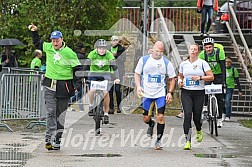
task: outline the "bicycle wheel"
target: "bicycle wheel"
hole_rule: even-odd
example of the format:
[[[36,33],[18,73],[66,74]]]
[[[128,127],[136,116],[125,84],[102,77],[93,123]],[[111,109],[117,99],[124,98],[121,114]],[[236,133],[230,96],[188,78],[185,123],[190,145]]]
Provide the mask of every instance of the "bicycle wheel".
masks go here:
[[[215,135],[218,136],[218,132],[217,121],[217,111],[218,109],[217,100],[214,96],[214,98],[212,98],[212,105],[211,103],[212,109],[212,116],[214,125]]]
[[[98,102],[95,104],[98,104],[95,109],[95,114],[94,118],[95,122],[95,135],[96,135],[100,134],[101,120],[102,120],[101,118],[101,114],[103,111],[102,112],[103,108],[103,99],[101,102],[98,100],[102,98],[98,95],[96,98],[96,102]]]

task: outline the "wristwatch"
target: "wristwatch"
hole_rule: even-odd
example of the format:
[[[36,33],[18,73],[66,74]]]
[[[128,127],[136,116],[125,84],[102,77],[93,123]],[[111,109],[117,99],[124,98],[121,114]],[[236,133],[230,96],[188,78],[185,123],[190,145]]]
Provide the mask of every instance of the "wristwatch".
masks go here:
[[[202,76],[200,76],[200,80],[202,80]]]

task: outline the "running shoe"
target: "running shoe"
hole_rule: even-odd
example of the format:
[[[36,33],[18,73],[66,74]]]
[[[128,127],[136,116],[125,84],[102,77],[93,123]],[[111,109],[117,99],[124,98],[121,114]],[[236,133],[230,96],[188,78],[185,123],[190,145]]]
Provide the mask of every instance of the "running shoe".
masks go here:
[[[183,149],[186,150],[191,150],[191,142],[189,141],[187,141]]]
[[[196,138],[197,142],[201,142],[203,140],[204,136],[202,130],[198,131],[196,131]]]
[[[108,124],[109,122],[109,116],[108,115],[104,115],[104,124]]]

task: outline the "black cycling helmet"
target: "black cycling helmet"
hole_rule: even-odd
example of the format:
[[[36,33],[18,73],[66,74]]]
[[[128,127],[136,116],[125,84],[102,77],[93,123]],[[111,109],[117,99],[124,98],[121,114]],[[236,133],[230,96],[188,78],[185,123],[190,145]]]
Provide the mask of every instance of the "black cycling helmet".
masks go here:
[[[214,45],[214,39],[209,37],[208,37],[204,39],[203,40],[202,42],[203,46],[204,46],[208,44]]]
[[[95,47],[98,48],[106,48],[107,47],[107,43],[106,40],[102,39],[98,39],[95,44]]]

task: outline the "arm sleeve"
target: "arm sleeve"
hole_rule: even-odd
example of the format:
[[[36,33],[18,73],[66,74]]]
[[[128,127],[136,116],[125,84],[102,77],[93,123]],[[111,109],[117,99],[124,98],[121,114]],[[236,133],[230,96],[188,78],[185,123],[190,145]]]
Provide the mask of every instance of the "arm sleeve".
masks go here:
[[[214,11],[216,11],[217,13],[218,9],[218,0],[214,0]]]
[[[89,71],[90,69],[91,62],[90,59],[86,59],[83,65],[83,70],[85,71]]]
[[[210,66],[209,65],[206,61],[203,61],[204,72],[211,70]]]
[[[167,67],[168,75],[169,78],[174,78],[176,76],[174,68],[172,63],[170,62],[169,62]]]
[[[120,62],[125,62],[126,58],[126,54],[123,52],[125,52],[125,48],[120,45],[119,45],[117,53],[118,59],[120,59]]]
[[[114,73],[116,79],[119,79],[119,74],[117,66],[115,61],[113,59],[110,63],[111,68],[113,69]]]
[[[1,59],[1,63],[3,67],[6,66],[7,63],[5,62],[6,58],[4,56],[4,59],[2,54],[0,58]]]
[[[238,90],[241,92],[242,91],[241,86],[239,80],[238,72],[236,68],[234,68],[234,78],[237,85]]]
[[[118,47],[117,56],[119,56],[125,51],[124,46],[123,48],[120,44]]]
[[[239,78],[235,78],[235,81],[237,85],[237,87],[240,93],[242,91],[241,86],[239,80]]]
[[[220,66],[222,74],[222,79],[223,83],[221,83],[226,85],[226,69],[225,58],[225,54],[224,50],[220,49],[219,55],[220,63],[219,61],[220,65]]]
[[[140,74],[142,74],[143,70],[143,60],[142,56],[139,60],[135,69],[135,73]]]
[[[70,52],[72,53],[69,61],[71,65],[72,68],[73,66],[73,68],[77,66],[80,66],[81,64],[79,59],[78,58],[76,53],[74,52]]]
[[[202,7],[202,0],[198,0],[197,3],[197,7]]]
[[[38,32],[39,31],[32,31],[32,39],[35,46],[37,48],[43,51],[43,42],[40,38]]]
[[[14,67],[18,67],[18,62],[16,58],[14,60]]]
[[[183,74],[183,67],[182,63],[184,62],[181,62],[179,66],[179,73]]]
[[[73,77],[75,89],[78,89],[82,84],[82,77],[77,75],[76,76],[77,71],[82,71],[82,66],[80,65],[73,67]]]

